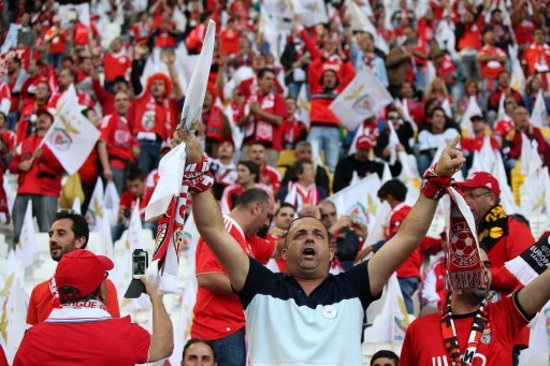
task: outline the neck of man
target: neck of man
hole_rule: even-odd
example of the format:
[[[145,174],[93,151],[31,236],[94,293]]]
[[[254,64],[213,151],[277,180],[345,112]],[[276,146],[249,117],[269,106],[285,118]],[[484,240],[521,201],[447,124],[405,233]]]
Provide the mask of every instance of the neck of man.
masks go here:
[[[461,294],[457,294],[453,293],[451,296],[451,310],[453,315],[459,315],[472,313],[477,311],[480,306],[482,301],[479,297],[474,294],[466,293]]]
[[[243,189],[246,190],[253,188],[254,188],[256,183],[254,181],[250,181],[252,182],[249,182],[242,184]]]
[[[322,278],[309,279],[299,278],[295,277],[295,279],[308,297],[323,281],[324,281],[326,277]]]

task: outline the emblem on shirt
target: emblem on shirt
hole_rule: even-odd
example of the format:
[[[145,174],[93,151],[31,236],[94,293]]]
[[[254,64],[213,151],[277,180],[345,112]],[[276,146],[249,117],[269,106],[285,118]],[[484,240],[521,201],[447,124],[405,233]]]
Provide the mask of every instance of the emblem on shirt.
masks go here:
[[[484,329],[482,335],[480,339],[480,342],[483,344],[490,344],[492,339],[491,330],[489,327],[488,329]]]
[[[337,310],[335,306],[333,305],[325,305],[323,308],[322,312],[322,316],[326,319],[333,319],[335,318],[337,314]]]

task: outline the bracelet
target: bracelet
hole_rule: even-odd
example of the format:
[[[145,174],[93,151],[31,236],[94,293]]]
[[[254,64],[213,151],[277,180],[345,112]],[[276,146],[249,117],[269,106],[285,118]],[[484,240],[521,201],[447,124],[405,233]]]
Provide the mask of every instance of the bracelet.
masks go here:
[[[211,159],[207,156],[203,154],[202,160],[196,163],[187,164],[184,169],[184,174],[182,184],[183,185],[187,186],[189,191],[195,193],[202,192],[208,189],[213,185],[215,181],[212,173],[210,170],[211,163]]]
[[[446,192],[452,181],[452,177],[442,177],[438,176],[435,172],[435,165],[429,168],[424,174],[424,178],[423,183],[421,189],[421,193],[426,197],[433,200],[437,200],[443,196]]]

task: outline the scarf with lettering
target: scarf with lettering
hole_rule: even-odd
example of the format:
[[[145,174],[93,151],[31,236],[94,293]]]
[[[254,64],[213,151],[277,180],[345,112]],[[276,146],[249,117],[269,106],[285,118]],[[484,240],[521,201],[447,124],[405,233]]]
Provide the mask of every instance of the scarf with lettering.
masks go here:
[[[488,211],[481,221],[478,226],[478,243],[489,252],[500,239],[508,235],[508,217],[501,205],[496,205]]]
[[[487,299],[484,299],[481,304],[475,315],[468,341],[466,349],[463,355],[460,352],[456,330],[453,320],[453,316],[451,306],[451,301],[449,296],[447,303],[441,314],[441,330],[445,348],[449,357],[452,361],[451,366],[471,366],[480,340],[484,329],[488,323]]]

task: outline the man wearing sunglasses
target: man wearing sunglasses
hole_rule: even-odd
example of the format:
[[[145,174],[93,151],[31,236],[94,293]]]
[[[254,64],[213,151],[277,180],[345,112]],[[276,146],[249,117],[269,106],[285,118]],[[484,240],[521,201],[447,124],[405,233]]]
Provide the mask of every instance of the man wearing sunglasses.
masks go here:
[[[516,257],[533,244],[535,240],[528,226],[524,223],[508,215],[500,204],[500,185],[494,176],[486,172],[476,172],[460,184],[464,197],[472,212],[476,222],[479,244],[486,249],[491,263],[492,289],[507,295],[513,291],[521,283],[504,267],[504,263]]]

